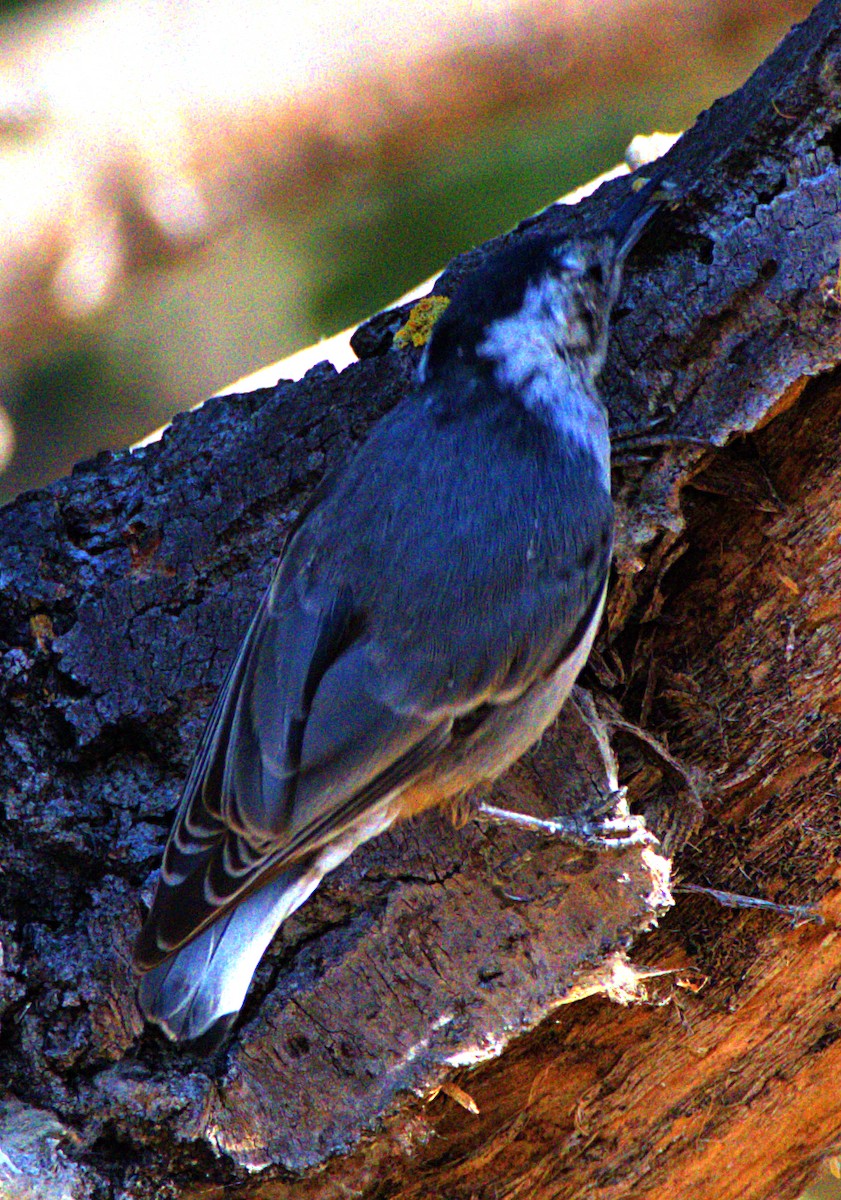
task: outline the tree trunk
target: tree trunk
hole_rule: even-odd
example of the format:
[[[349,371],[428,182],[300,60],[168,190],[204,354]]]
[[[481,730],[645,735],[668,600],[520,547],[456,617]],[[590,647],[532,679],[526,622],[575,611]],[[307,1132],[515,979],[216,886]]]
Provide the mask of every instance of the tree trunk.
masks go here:
[[[836,868],[841,841],[836,779],[840,747],[841,307],[837,266],[841,236],[841,0],[824,0],[742,89],[706,113],[666,159],[687,198],[656,221],[637,252],[617,313],[605,388],[615,426],[669,419],[663,429],[728,445],[716,453],[678,445],[617,474],[624,514],[607,630],[589,677],[599,704],[613,702],[710,783],[707,822],[678,861],[681,878],[788,904],[817,904],[826,924],[796,925],[759,910],[735,912],[674,888],[676,904],[655,933],[640,937],[670,906],[668,861],[648,850],[593,856],[523,835],[456,828],[434,813],[359,850],[284,927],[260,970],[230,1048],[210,1062],[172,1048],[143,1026],[135,1006],[129,949],[198,732],[296,511],[316,482],[410,386],[416,351],[386,352],[369,336],[367,358],[338,375],[324,364],[299,383],[210,401],[140,452],[103,456],[47,490],[22,496],[0,515],[0,703],[6,744],[0,762],[0,1070],[9,1090],[0,1104],[0,1195],[149,1198],[157,1195],[305,1200],[339,1197],[710,1197],[794,1197],[841,1127],[841,1104],[832,1085],[841,1056]],[[547,812],[585,807],[605,785],[605,768],[592,736],[570,705],[548,737],[495,788],[499,802]],[[635,801],[656,812],[673,787],[623,738],[616,746]],[[556,230],[594,228],[628,185],[620,179],[574,209],[559,207],[539,219]],[[456,262],[435,287],[445,294],[489,252],[486,246]],[[638,1002],[622,1008],[590,992]]]

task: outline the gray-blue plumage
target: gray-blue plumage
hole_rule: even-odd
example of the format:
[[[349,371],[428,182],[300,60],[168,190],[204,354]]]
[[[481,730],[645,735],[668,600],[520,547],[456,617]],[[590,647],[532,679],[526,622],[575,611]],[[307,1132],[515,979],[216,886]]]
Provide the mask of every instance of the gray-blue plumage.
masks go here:
[[[541,235],[503,255],[463,287],[435,328],[413,393],[377,425],[344,469],[324,484],[290,540],[211,716],[179,808],[154,902],[137,947],[141,1008],[173,1038],[194,1038],[235,1016],[260,957],[279,924],[355,846],[402,818],[498,775],[537,739],[562,706],[589,651],[604,601],[612,544],[608,422],[594,383],[604,358],[610,309],[619,287],[622,260],[648,216],[650,197],[632,197],[627,219],[595,240],[559,243]]]

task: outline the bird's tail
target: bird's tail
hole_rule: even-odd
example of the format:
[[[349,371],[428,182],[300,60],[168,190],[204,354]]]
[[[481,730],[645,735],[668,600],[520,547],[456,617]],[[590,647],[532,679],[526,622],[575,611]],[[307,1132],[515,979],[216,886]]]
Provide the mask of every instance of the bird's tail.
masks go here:
[[[241,901],[222,917],[156,967],[142,975],[138,990],[139,1005],[146,1018],[159,1025],[170,1039],[180,1042],[202,1038],[205,1050],[221,1041],[237,1015],[259,961],[281,923],[306,900],[319,883],[322,874],[308,862],[285,871]]]

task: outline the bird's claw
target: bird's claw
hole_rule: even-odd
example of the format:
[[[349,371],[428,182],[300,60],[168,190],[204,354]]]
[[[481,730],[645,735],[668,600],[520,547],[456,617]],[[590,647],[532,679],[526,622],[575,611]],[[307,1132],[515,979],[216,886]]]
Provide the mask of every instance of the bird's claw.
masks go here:
[[[657,839],[653,833],[647,829],[643,817],[633,814],[627,816],[604,818],[595,821],[585,818],[572,818],[578,826],[576,843],[582,847],[601,850],[621,850],[641,845],[657,845]]]
[[[550,818],[542,818],[523,813],[498,808],[481,800],[476,807],[476,819],[484,823],[511,825],[517,828],[557,838],[585,849],[606,850],[621,850],[641,845],[657,845],[657,839],[646,827],[643,818],[634,814],[605,816],[581,813]]]

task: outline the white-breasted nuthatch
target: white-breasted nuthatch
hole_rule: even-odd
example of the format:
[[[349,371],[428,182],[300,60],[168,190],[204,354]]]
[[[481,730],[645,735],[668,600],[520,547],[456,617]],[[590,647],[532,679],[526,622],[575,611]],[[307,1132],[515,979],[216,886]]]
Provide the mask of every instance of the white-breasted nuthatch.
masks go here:
[[[289,536],[275,573],[209,718],[168,841],[156,895],[136,948],[141,1010],[175,1040],[221,1035],[236,1017],[258,963],[279,925],[354,848],[403,819],[497,777],[533,744],[557,715],[589,653],[605,602],[613,531],[608,418],[595,384],[605,358],[611,309],[620,287],[623,262],[664,194],[653,179],[631,194],[601,233],[587,239],[528,234],[464,282],[432,331],[412,393],[376,425],[348,463],[321,485]],[[607,818],[584,839],[607,848],[648,838],[638,819]],[[558,819],[557,831],[581,839],[581,826]]]

